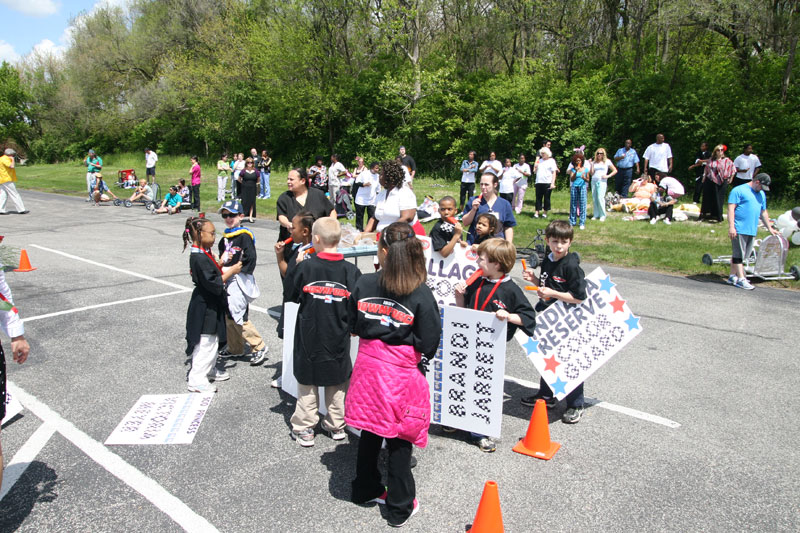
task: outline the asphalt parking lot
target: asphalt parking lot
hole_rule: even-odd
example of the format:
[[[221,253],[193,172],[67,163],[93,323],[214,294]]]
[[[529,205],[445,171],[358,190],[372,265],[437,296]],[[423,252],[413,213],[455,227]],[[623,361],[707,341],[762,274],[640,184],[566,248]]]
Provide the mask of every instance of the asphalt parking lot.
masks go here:
[[[184,216],[152,216],[141,207],[93,207],[82,199],[24,191],[30,215],[1,217],[4,245],[26,250],[36,271],[7,274],[32,347],[28,363],[9,366],[9,379],[26,409],[1,430],[5,462],[29,465],[0,502],[0,531],[317,531],[331,532],[388,530],[379,507],[359,507],[348,502],[358,440],[351,436],[340,445],[321,435],[313,448],[303,449],[289,438],[288,420],[294,408],[293,399],[268,385],[280,372],[282,344],[267,310],[281,303],[273,246],[278,224],[261,218],[253,225],[260,262],[255,274],[262,292],[251,318],[270,348],[269,360],[261,368],[239,363],[217,393],[192,445],[106,446],[101,445],[142,394],[185,393],[185,314],[191,288],[187,254],[180,253]],[[561,424],[562,407],[551,415],[550,436],[563,446],[551,461],[539,461],[510,451],[526,429],[532,411],[518,402],[539,376],[515,343],[508,344],[502,439],[495,454],[483,454],[460,434],[446,435],[432,425],[429,447],[414,452],[420,463],[414,471],[421,510],[404,529],[422,532],[462,532],[472,522],[485,480],[498,481],[506,531],[799,531],[800,457],[796,444],[798,352],[796,341],[799,293],[764,287],[747,292],[714,282],[606,267],[631,307],[642,319],[643,332],[586,382],[586,395],[601,403],[588,409],[579,425]],[[220,227],[218,215],[208,215]]]

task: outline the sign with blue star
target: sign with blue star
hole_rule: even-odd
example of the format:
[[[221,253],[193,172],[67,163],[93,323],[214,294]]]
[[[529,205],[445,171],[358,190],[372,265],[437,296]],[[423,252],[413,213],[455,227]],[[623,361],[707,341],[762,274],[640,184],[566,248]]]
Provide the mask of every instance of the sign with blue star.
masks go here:
[[[618,284],[599,267],[586,276],[587,298],[581,304],[568,304],[559,300],[537,315],[537,325],[532,337],[517,329],[515,337],[556,398],[563,399],[623,348],[642,331],[641,319],[634,314],[631,308],[632,303],[620,296]]]

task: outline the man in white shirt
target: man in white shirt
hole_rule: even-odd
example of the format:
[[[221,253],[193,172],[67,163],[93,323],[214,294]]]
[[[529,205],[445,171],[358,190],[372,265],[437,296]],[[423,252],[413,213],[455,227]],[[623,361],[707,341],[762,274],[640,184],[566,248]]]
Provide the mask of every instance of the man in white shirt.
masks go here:
[[[146,177],[151,183],[155,183],[156,179],[156,164],[158,160],[157,154],[149,148],[145,148],[146,168]]]
[[[339,160],[338,154],[331,154],[331,165],[328,170],[328,188],[330,195],[330,201],[335,204],[336,200],[336,196],[340,188],[340,176],[346,175],[347,171],[343,164]]]
[[[656,142],[647,147],[643,155],[644,165],[644,173],[650,175],[654,180],[656,172],[660,171],[668,174],[672,174],[673,164],[673,156],[670,145],[665,142],[665,138],[663,134],[659,133],[656,137]]]
[[[753,148],[751,144],[745,145],[743,153],[736,157],[734,163],[737,173],[736,177],[732,180],[731,188],[747,183],[751,182],[754,175],[758,174],[761,167],[761,162],[757,155],[753,153]]]

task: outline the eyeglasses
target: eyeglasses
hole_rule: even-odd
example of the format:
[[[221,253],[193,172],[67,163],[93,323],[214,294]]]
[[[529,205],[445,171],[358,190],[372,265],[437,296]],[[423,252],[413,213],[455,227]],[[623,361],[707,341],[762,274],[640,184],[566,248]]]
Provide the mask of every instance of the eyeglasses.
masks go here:
[[[238,214],[232,213],[225,213],[221,214],[221,216],[223,219],[234,218],[238,216]]]

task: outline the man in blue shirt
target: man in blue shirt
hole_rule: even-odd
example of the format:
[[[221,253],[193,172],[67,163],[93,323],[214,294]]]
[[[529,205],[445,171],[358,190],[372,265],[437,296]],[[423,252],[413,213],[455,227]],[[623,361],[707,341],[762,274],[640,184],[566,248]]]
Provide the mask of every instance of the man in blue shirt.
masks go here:
[[[478,170],[478,164],[475,160],[475,151],[470,151],[468,155],[468,159],[463,160],[460,168],[461,174],[462,172],[459,205],[458,210],[462,212],[465,199],[471,198],[474,194],[476,177],[476,173]]]
[[[756,288],[746,279],[743,262],[752,252],[760,218],[768,230],[774,235],[779,232],[771,224],[766,207],[766,197],[763,191],[769,191],[771,180],[769,175],[762,173],[755,176],[751,181],[733,188],[729,194],[728,203],[728,213],[729,235],[732,245],[731,273],[726,282],[740,289],[751,290]]]
[[[627,198],[629,188],[631,184],[634,167],[637,175],[641,174],[639,165],[640,160],[636,150],[632,148],[632,139],[626,139],[624,143],[624,147],[617,150],[614,157],[614,161],[618,170],[615,180],[616,192],[623,198]]]

